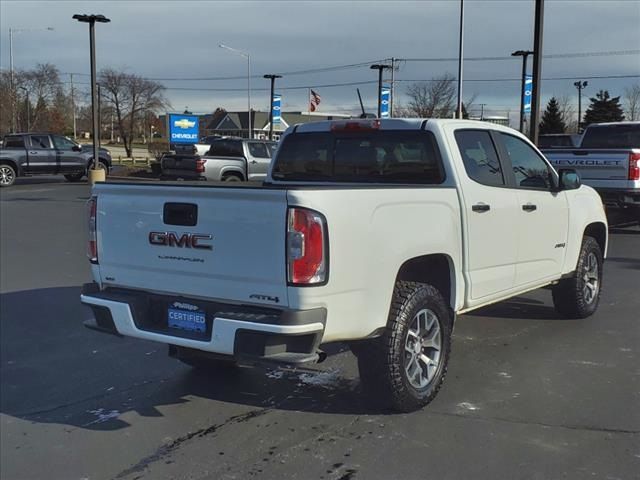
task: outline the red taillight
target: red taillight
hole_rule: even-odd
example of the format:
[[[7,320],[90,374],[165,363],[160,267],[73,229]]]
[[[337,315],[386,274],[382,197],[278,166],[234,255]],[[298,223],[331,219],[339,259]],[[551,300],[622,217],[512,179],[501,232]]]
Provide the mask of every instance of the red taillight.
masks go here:
[[[196,173],[204,173],[205,169],[205,165],[206,161],[205,159],[197,159],[196,162]]]
[[[296,285],[305,285],[322,284],[327,280],[327,274],[326,233],[326,223],[323,216],[319,213],[311,210],[299,208],[291,208],[288,210],[287,249],[288,275],[289,283]]]
[[[372,120],[368,120],[337,122],[332,123],[331,128],[332,131],[364,131],[379,130],[380,126],[380,120],[376,119]]]
[[[87,201],[88,219],[88,235],[87,256],[90,262],[96,264],[98,263],[98,255],[97,234],[96,227],[97,205],[97,196],[93,196]]]
[[[629,158],[629,166],[628,179],[637,181],[640,180],[640,153],[630,153]]]

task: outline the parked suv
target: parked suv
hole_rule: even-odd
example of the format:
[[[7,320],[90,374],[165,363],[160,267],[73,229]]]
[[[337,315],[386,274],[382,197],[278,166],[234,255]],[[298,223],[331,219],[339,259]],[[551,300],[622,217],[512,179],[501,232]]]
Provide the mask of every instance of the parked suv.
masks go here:
[[[277,143],[265,140],[231,139],[227,138],[213,141],[208,151],[203,156],[179,154],[167,155],[162,159],[162,176],[169,179],[180,178],[187,180],[229,181],[261,181],[265,179]]]
[[[85,176],[93,161],[93,146],[83,146],[61,135],[45,133],[19,133],[5,136],[0,151],[0,186],[4,187],[12,185],[17,177],[41,174],[63,174],[68,181],[79,181]],[[101,147],[99,151],[98,168],[109,171],[112,161],[110,152]]]

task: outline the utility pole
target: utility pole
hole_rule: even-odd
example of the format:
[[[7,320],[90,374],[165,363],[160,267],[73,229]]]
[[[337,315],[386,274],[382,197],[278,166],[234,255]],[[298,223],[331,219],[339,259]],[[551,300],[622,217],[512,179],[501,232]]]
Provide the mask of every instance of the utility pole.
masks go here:
[[[393,68],[389,65],[381,64],[375,64],[370,66],[370,69],[378,70],[378,99],[377,114],[377,118],[381,118],[382,89],[382,82],[383,72],[385,69],[389,69]]]
[[[396,70],[395,61],[396,60],[393,56],[391,59],[391,87],[390,110],[390,118],[394,118],[394,110],[395,82],[395,68]]]
[[[74,88],[73,77],[73,73],[70,73],[71,95],[72,108],[73,126],[73,132],[74,140],[77,140],[77,133],[76,116],[75,93]]]
[[[532,74],[533,78],[532,99],[530,123],[530,139],[534,144],[538,144],[539,122],[538,120],[540,107],[540,95],[541,79],[542,63],[543,41],[544,9],[544,0],[536,0],[535,7],[534,40],[533,70]]]
[[[13,56],[13,29],[9,27],[9,37],[10,59],[10,88],[11,102],[10,100],[11,108],[11,133],[15,133],[16,129],[16,116],[15,93],[14,73]]]
[[[574,86],[578,89],[578,132],[576,133],[581,133],[582,115],[581,98],[583,89],[588,86],[588,82],[586,81],[576,81],[578,82],[574,82]]]
[[[272,140],[273,136],[273,108],[274,98],[275,80],[282,77],[281,75],[273,74],[266,74],[262,77],[270,80],[270,97],[269,120],[269,140]]]
[[[484,107],[488,104],[482,103],[480,104],[479,104],[481,108],[481,113],[480,120],[483,121],[484,119]]]
[[[459,35],[459,49],[458,68],[457,91],[457,102],[456,115],[458,119],[462,119],[463,116],[462,111],[462,94],[463,72],[463,54],[464,32],[464,0],[460,0],[460,12]]]
[[[533,51],[525,50],[519,50],[512,53],[511,55],[515,57],[520,56],[523,58],[522,65],[521,92],[520,112],[519,129],[520,132],[523,132],[524,124],[524,119],[525,111],[524,113],[525,93],[526,74],[527,68],[527,60],[529,55],[534,53]]]

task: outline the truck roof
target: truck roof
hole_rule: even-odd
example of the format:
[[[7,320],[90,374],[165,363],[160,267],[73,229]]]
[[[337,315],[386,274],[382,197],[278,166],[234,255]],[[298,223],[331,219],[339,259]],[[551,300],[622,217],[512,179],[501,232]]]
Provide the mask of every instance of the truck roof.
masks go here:
[[[459,127],[488,129],[499,130],[512,133],[517,131],[512,128],[488,122],[475,120],[457,119],[444,119],[440,118],[436,119],[414,118],[368,119],[353,118],[351,119],[346,119],[322,121],[301,124],[297,124],[289,128],[286,133],[298,133],[321,132],[331,131],[335,125],[360,124],[364,126],[369,123],[372,127],[375,122],[379,122],[379,126],[372,128],[383,130],[418,130],[422,129],[431,130],[430,126],[437,128],[446,124],[454,124]]]

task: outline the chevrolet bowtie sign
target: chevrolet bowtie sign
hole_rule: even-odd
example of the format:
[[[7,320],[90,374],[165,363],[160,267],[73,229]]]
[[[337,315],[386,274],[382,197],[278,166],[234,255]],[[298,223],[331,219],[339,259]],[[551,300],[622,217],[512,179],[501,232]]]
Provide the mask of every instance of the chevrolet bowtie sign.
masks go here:
[[[169,114],[169,123],[170,143],[189,143],[193,144],[197,143],[199,139],[198,124],[198,117],[194,115],[187,115]]]

